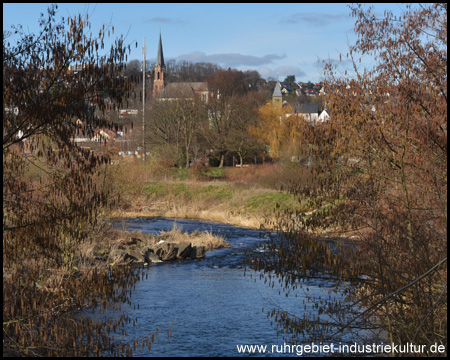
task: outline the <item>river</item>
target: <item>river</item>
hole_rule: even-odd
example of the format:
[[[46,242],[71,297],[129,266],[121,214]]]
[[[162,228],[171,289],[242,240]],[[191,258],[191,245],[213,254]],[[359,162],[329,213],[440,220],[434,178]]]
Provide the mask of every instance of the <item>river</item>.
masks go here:
[[[131,319],[137,319],[137,323],[126,327],[127,336],[125,341],[146,335],[158,328],[159,335],[153,344],[150,351],[139,348],[139,356],[236,356],[249,354],[240,354],[237,347],[241,345],[267,345],[266,354],[258,353],[259,356],[290,355],[286,353],[271,353],[272,345],[284,345],[283,336],[278,334],[277,327],[267,315],[267,311],[277,306],[301,316],[301,311],[314,311],[313,304],[308,304],[305,310],[302,303],[302,290],[298,292],[298,299],[294,296],[285,297],[276,286],[272,288],[259,279],[252,270],[247,269],[245,277],[242,265],[244,258],[264,251],[261,245],[268,241],[270,233],[223,224],[203,221],[161,218],[131,218],[125,220],[126,230],[153,233],[172,229],[175,224],[184,231],[191,232],[195,230],[208,231],[224,237],[233,247],[208,251],[204,259],[174,261],[155,264],[143,269],[143,279],[137,283],[131,295],[132,306],[124,305],[123,310],[128,313]],[[327,298],[332,285],[325,280],[316,279],[308,282],[309,294]]]

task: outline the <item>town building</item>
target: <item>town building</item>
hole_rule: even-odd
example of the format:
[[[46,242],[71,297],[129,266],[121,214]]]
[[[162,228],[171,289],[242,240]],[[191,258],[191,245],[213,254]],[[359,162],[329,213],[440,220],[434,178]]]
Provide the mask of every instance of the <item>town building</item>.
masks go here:
[[[330,114],[329,109],[328,111],[326,104],[324,109],[320,114],[318,120],[320,122],[326,122],[330,120]]]
[[[157,60],[155,66],[155,74],[153,84],[153,98],[162,101],[181,99],[191,99],[197,96],[205,103],[209,101],[210,93],[206,82],[183,82],[165,83],[165,68],[162,44],[161,33],[158,48]]]
[[[153,86],[153,98],[156,98],[160,92],[164,89],[164,84],[165,68],[163,52],[162,46],[162,42],[161,33],[160,34],[158,49],[157,59],[155,67],[155,72]]]
[[[278,107],[282,107],[283,100],[282,99],[281,85],[279,81],[280,80],[277,80],[272,97],[272,102],[273,106]]]
[[[206,82],[185,82],[181,83],[171,83],[167,84],[164,88],[158,95],[158,100],[163,101],[181,99],[191,99],[197,96],[205,103],[207,103],[209,99],[209,93],[208,86]]]
[[[295,104],[294,107],[294,114],[298,117],[302,117],[312,125],[314,125],[318,122],[319,118],[319,105],[317,104]]]

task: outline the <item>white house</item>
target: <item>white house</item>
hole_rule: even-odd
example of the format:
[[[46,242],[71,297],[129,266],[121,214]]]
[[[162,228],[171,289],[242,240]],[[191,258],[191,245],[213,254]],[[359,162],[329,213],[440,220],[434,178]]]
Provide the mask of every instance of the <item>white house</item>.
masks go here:
[[[312,125],[315,125],[319,119],[319,105],[317,104],[295,104],[294,107],[294,114],[298,116],[298,117],[302,117]]]
[[[320,114],[318,118],[318,121],[321,122],[325,122],[329,120],[330,119],[330,115],[326,107],[325,108]]]

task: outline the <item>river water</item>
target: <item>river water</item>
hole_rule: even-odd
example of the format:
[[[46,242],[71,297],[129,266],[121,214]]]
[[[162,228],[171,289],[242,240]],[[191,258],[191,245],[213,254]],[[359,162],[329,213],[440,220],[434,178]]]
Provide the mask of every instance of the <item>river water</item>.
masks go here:
[[[300,290],[297,298],[293,296],[285,297],[277,286],[273,288],[264,283],[254,271],[247,269],[245,277],[242,263],[246,256],[251,256],[263,252],[261,245],[269,240],[269,233],[211,222],[179,219],[157,218],[132,218],[124,220],[127,230],[148,233],[158,233],[162,230],[170,230],[175,225],[188,232],[209,230],[214,234],[223,236],[233,247],[208,251],[204,259],[167,262],[152,265],[143,270],[143,279],[137,283],[131,295],[132,306],[127,305],[122,308],[133,319],[137,319],[137,323],[126,327],[127,337],[125,341],[136,338],[141,338],[158,328],[159,335],[148,352],[147,347],[139,351],[139,356],[231,356],[248,355],[239,353],[237,346],[244,345],[268,345],[266,354],[256,353],[260,356],[290,355],[285,353],[271,353],[272,345],[284,345],[283,336],[278,334],[276,324],[271,324],[271,319],[267,317],[267,312],[277,306],[300,317],[303,311],[314,311],[311,304],[304,309]],[[327,297],[332,286],[324,280],[316,279],[308,282],[309,294]]]

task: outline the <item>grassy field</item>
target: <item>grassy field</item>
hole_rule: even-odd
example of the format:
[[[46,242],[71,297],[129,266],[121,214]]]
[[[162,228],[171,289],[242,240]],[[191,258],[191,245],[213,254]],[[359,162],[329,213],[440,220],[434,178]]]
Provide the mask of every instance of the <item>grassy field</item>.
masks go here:
[[[121,201],[119,205],[108,217],[160,216],[182,218],[201,219],[254,228],[267,227],[270,222],[278,213],[287,210],[306,212],[312,210],[307,207],[306,202],[299,201],[294,195],[280,189],[286,180],[286,171],[275,165],[254,166],[242,169],[230,168],[206,168],[199,172],[192,169],[175,169],[160,171],[154,165],[131,162],[116,166],[112,177],[115,182],[115,189],[120,192]]]

